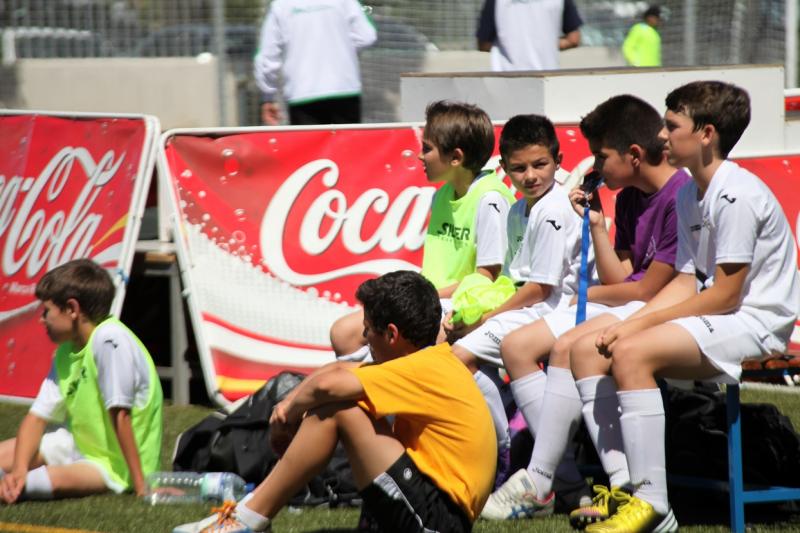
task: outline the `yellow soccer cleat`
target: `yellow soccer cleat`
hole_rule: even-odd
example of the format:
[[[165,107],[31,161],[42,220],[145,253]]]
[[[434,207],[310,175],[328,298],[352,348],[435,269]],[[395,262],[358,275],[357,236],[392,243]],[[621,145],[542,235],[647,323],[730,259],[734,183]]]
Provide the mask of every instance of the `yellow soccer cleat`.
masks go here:
[[[606,520],[616,512],[619,506],[621,501],[628,502],[630,495],[625,491],[617,487],[608,488],[602,485],[594,485],[593,488],[595,495],[589,505],[580,507],[572,511],[569,516],[570,523],[574,529],[584,529],[590,524]]]
[[[657,513],[649,503],[634,496],[629,495],[623,491],[618,491],[622,499],[618,501],[618,510],[605,521],[590,524],[586,528],[586,533],[671,533],[677,531],[678,524],[671,509],[664,515]]]

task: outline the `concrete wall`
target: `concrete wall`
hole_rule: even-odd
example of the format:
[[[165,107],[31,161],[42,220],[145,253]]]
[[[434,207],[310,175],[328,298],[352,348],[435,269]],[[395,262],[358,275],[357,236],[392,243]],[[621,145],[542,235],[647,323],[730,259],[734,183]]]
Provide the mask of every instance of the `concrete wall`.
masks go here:
[[[648,101],[658,110],[664,110],[664,99],[670,90],[689,81],[704,79],[717,79],[736,83],[749,91],[752,105],[751,123],[732,155],[784,150],[786,145],[785,120],[783,93],[783,67],[774,66],[738,66],[673,69],[599,69],[563,70],[546,72],[496,73],[491,72],[471,73],[411,74],[403,76],[401,83],[401,120],[416,122],[424,120],[424,109],[428,102],[442,98],[457,99],[474,103],[484,108],[494,120],[505,120],[518,113],[543,113],[557,123],[574,124],[598,104],[615,94],[632,93]]]
[[[5,90],[3,104],[7,107],[20,109],[106,113],[140,113],[157,115],[163,128],[190,127],[233,126],[236,120],[235,83],[233,75],[229,73],[225,78],[227,101],[227,124],[222,124],[220,117],[216,60],[210,55],[206,54],[193,58],[108,58],[86,59],[23,59],[16,62],[14,68],[16,90]]]

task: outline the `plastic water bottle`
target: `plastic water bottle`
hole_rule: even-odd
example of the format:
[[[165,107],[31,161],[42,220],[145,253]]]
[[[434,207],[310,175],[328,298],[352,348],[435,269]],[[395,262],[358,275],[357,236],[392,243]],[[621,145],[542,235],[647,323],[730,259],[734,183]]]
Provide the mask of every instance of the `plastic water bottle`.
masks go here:
[[[147,491],[144,497],[146,501],[152,505],[163,504],[197,503],[210,502],[237,501],[253,489],[253,484],[248,484],[239,476],[233,473],[223,472],[202,473],[192,472],[155,472],[146,477]]]

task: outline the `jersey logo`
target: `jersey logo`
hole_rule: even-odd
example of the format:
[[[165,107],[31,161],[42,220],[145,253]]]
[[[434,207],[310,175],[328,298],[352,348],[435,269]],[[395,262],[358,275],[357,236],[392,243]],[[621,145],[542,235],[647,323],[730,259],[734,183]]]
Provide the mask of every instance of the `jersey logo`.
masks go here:
[[[547,219],[546,222],[552,224],[552,225],[556,231],[560,230],[562,227],[562,226],[557,224],[555,220],[551,219]]]
[[[499,214],[500,212],[499,207],[497,203],[489,203],[488,205],[492,206]]]
[[[458,227],[452,224],[444,222],[442,225],[441,229],[437,231],[437,235],[445,235],[457,240],[468,240],[470,236],[470,228],[462,227]]]
[[[111,339],[108,339],[104,341],[104,344],[110,344],[112,345],[114,349],[116,349],[118,348],[118,344]]]
[[[732,204],[736,201],[736,197],[732,198],[727,195],[727,193],[722,195],[721,194],[721,198],[726,200],[728,203]]]

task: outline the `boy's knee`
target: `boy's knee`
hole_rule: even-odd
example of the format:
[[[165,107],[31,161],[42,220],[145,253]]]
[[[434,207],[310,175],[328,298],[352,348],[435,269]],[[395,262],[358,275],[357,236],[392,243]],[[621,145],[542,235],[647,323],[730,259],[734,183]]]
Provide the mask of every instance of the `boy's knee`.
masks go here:
[[[456,344],[452,346],[452,351],[455,356],[465,364],[470,371],[474,374],[478,369],[478,362],[476,356],[472,353],[466,349],[461,346]]]
[[[549,364],[556,367],[563,368],[570,368],[570,352],[575,340],[568,335],[565,335],[556,340],[550,353]]]

